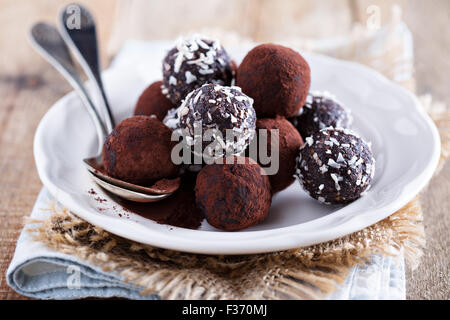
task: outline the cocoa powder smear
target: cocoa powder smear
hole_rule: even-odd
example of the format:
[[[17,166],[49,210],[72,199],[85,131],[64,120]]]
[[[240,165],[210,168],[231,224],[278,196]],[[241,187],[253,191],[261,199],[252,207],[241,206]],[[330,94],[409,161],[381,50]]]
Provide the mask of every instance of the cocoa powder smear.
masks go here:
[[[124,209],[148,219],[150,219],[161,224],[166,224],[174,226],[192,229],[196,229],[200,226],[204,216],[196,204],[194,191],[196,175],[192,174],[189,174],[182,177],[180,188],[171,196],[161,201],[150,203],[140,203],[128,201],[115,196],[111,196],[115,201],[124,207]]]
[[[110,193],[105,191],[113,201],[121,205],[125,211],[133,213],[161,224],[166,224],[178,227],[193,229],[199,228],[204,218],[203,213],[197,208],[194,191],[196,179],[196,174],[188,173],[181,178],[181,183],[179,188],[174,194],[163,200],[151,203],[141,203],[125,200]],[[88,193],[92,195],[97,194],[91,189]],[[96,167],[97,170],[102,171],[102,168]],[[161,181],[162,185],[168,181]],[[115,212],[121,209],[115,208]],[[118,215],[123,215],[123,212]],[[99,201],[95,198],[94,200]]]

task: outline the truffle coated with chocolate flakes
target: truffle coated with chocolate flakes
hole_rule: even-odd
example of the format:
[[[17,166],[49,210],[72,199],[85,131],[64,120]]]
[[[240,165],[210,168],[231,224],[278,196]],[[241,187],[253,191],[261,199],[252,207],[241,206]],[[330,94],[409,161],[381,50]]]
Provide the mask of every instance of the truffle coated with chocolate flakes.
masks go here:
[[[249,51],[238,68],[236,79],[236,85],[242,88],[243,92],[254,99],[254,105],[258,118],[267,117],[272,117],[276,115],[287,117],[291,117],[296,115],[305,102],[310,85],[310,67],[304,58],[297,52],[289,48],[283,46],[272,44],[262,44]]]
[[[134,116],[119,123],[105,141],[102,154],[103,158],[104,168],[107,174],[113,177],[132,183],[140,185],[150,185],[157,180],[165,178],[170,178],[178,175],[178,166],[173,163],[171,159],[171,151],[176,142],[171,142],[171,135],[172,131],[164,125],[161,121],[154,117],[146,116]]]
[[[208,222],[213,226],[220,229],[228,231],[240,230],[257,224],[261,222],[267,217],[271,203],[271,197],[270,183],[267,175],[262,174],[263,170],[258,164],[249,158],[235,156],[227,158],[224,164],[213,164],[205,166],[198,174],[195,188],[196,200],[198,206],[205,216]]]
[[[233,77],[233,73],[231,61],[227,53],[221,45],[218,40],[208,39],[199,35],[195,35],[185,38],[180,38],[177,42],[175,47],[169,51],[163,61],[163,94],[174,104],[178,106],[188,93],[206,83],[210,83],[224,85],[231,85]]]
[[[370,187],[375,171],[375,160],[373,157],[370,145],[354,133],[347,129],[343,129],[325,128],[306,138],[305,143],[300,149],[299,157],[297,159],[297,166],[296,175],[300,183],[310,196],[325,204],[345,204],[353,201],[363,195]]]
[[[153,115],[162,121],[167,114],[169,110],[175,107],[162,93],[162,81],[156,81],[147,87],[142,93],[138,99],[134,112],[134,115],[144,115],[149,116]]]
[[[258,119],[256,124],[257,130],[262,129],[267,129],[267,155],[274,159],[275,156],[278,156],[279,168],[276,174],[268,176],[271,184],[273,193],[278,192],[286,188],[294,182],[294,174],[296,170],[296,160],[299,148],[303,145],[303,140],[299,133],[289,121],[282,117],[278,117],[274,118],[270,118]],[[272,136],[272,132],[271,130],[279,130],[278,131],[278,139]],[[276,149],[272,145],[276,142],[278,151],[277,154],[272,154]],[[259,160],[259,163],[263,168],[264,166]],[[260,133],[259,140],[262,137]],[[261,156],[259,152],[257,156]],[[270,164],[265,165],[269,166]]]
[[[240,87],[229,87],[211,84],[206,84],[201,87],[191,92],[186,98],[178,109],[179,126],[187,135],[185,141],[195,149],[195,144],[201,144],[202,152],[208,157],[214,158],[226,155],[237,154],[244,151],[254,136],[256,124],[256,114],[252,105],[254,100],[242,93]],[[209,141],[206,133],[211,134]]]
[[[305,138],[320,130],[328,127],[341,128],[349,128],[352,122],[351,112],[340,103],[335,96],[326,91],[311,91],[308,95],[304,106],[302,107],[297,115],[289,119],[299,132]]]

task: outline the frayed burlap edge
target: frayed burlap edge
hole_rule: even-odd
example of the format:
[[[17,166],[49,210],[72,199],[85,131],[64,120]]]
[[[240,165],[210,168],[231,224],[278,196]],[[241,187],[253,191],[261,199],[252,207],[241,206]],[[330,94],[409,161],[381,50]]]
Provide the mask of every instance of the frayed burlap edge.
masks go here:
[[[53,213],[44,220],[27,220],[28,229],[35,241],[40,241],[49,247],[63,253],[75,256],[84,261],[100,267],[106,272],[116,272],[126,281],[141,287],[143,295],[157,294],[164,299],[317,299],[334,290],[336,285],[344,281],[351,267],[359,263],[367,262],[372,254],[393,254],[392,247],[402,251],[409,262],[413,265],[417,264],[424,241],[424,232],[421,224],[422,214],[417,200],[413,200],[399,211],[374,225],[342,238],[313,246],[280,252],[264,254],[237,256],[217,256],[192,254],[156,248],[141,244],[116,236],[90,224],[74,215],[67,210],[53,205],[49,210]]]
[[[100,267],[106,272],[115,272],[126,281],[142,288],[141,295],[157,294],[164,299],[319,299],[336,289],[337,285],[343,282],[353,266],[367,262],[373,254],[393,255],[402,252],[411,268],[415,268],[418,264],[425,241],[420,204],[417,198],[389,217],[369,227],[339,239],[303,248],[274,253],[238,256],[220,256],[192,254],[162,249],[140,244],[111,234],[82,220],[65,209],[54,204],[48,209],[53,213],[44,220],[27,220],[27,230],[35,239],[60,252],[75,256],[84,261]],[[450,155],[450,114],[443,104],[432,103],[430,96],[424,96],[420,98],[425,109],[437,124],[441,135],[442,149],[440,168]]]
[[[427,94],[419,97],[421,104],[424,109],[430,116],[435,123],[438,129],[441,140],[441,155],[437,170],[435,172],[436,175],[442,168],[446,160],[448,160],[450,156],[450,111],[448,106],[441,102],[437,102],[433,100],[431,95]]]

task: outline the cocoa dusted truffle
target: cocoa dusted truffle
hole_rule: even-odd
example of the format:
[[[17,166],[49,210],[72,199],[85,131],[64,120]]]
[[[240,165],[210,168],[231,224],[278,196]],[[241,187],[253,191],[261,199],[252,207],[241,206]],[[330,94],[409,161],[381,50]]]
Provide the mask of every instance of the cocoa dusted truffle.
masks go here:
[[[191,92],[186,98],[178,109],[179,125],[188,135],[186,140],[193,148],[195,153],[197,153],[195,146],[201,144],[201,150],[204,156],[212,158],[220,157],[226,155],[237,154],[245,150],[255,134],[256,118],[255,111],[252,106],[254,100],[242,93],[240,87],[228,87],[211,84],[206,84],[201,87]]]
[[[273,193],[278,192],[286,188],[294,182],[294,174],[296,170],[296,159],[298,155],[299,149],[303,144],[303,140],[298,132],[289,121],[282,117],[258,119],[256,125],[258,133],[260,129],[267,129],[267,155],[273,159],[277,155],[279,166],[277,174],[271,174],[268,171],[268,176],[271,184]],[[271,130],[278,130],[278,139],[273,138]],[[259,164],[264,168],[267,163],[264,165],[259,160]],[[278,153],[274,155],[276,148],[278,149]],[[274,142],[278,144],[277,146],[273,146]],[[262,137],[260,133],[259,137],[260,141]],[[262,154],[257,154],[259,158]]]
[[[113,177],[132,183],[142,185],[149,185],[157,180],[176,176],[178,172],[178,167],[171,160],[171,151],[175,143],[171,141],[171,130],[164,125],[161,121],[153,117],[147,116],[134,116],[122,121],[107,138],[103,148],[103,158],[104,168],[107,174]]]
[[[203,213],[210,224],[217,228],[228,231],[240,230],[262,222],[267,216],[271,203],[271,198],[270,183],[268,177],[262,174],[262,168],[251,159],[235,156],[225,159],[224,164],[212,164],[206,166],[198,173],[195,190],[197,205]]]
[[[258,118],[265,117],[272,117],[276,115],[287,117],[291,117],[296,115],[305,102],[310,85],[310,69],[308,64],[300,54],[289,48],[273,44],[262,44],[252,49],[246,56],[238,68],[236,80],[236,85],[242,88],[242,91],[254,99],[254,105]]]
[[[162,81],[158,81],[153,83],[144,90],[140,96],[137,103],[134,111],[134,115],[144,115],[148,116],[155,115],[158,119],[162,121],[170,109],[174,108],[174,106],[162,93],[161,89]]]
[[[228,54],[220,44],[218,40],[208,39],[199,35],[194,35],[188,38],[182,38],[177,41],[175,48],[171,49],[166,56],[163,62],[163,92],[173,104],[178,105],[185,96],[190,92],[206,83],[210,83],[224,85],[230,85],[232,81],[233,77],[232,65]]]
[[[312,91],[308,95],[306,102],[297,115],[289,119],[297,129],[303,137],[307,137],[320,130],[328,127],[341,128],[346,128],[350,127],[352,120],[350,110],[344,107],[343,104],[338,101],[336,97],[328,92]]]
[[[311,136],[305,139],[305,144],[301,147],[299,156],[297,160],[297,168],[296,175],[299,179],[300,183],[310,196],[325,204],[343,204],[351,202],[363,195],[369,188],[375,172],[375,163],[370,146],[354,133],[347,129],[343,129],[325,128],[315,133]]]

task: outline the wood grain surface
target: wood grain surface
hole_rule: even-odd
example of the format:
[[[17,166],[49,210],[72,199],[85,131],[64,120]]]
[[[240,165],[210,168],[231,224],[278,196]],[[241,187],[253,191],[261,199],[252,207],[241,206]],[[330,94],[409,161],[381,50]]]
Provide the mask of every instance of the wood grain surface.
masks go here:
[[[40,21],[54,22],[60,7],[70,1],[44,0],[0,0],[0,87],[0,276],[0,299],[25,299],[6,286],[5,273],[14,252],[15,244],[23,225],[23,217],[28,216],[42,186],[36,171],[32,150],[34,133],[41,118],[54,102],[71,90],[64,80],[32,50],[27,41],[28,30],[33,23]],[[427,249],[418,270],[407,272],[407,298],[412,299],[449,299],[449,272],[450,240],[447,233],[450,228],[450,165],[448,162],[439,175],[434,178],[421,196],[425,217],[425,229],[427,236]],[[450,69],[450,62],[447,58],[450,51],[450,30],[448,26],[450,7],[450,1],[444,0],[425,1],[417,0],[398,0],[403,9],[404,19],[414,34],[417,87],[418,93],[432,93],[435,98],[450,104],[450,93],[448,89]],[[298,20],[305,22],[297,1],[285,0],[282,7],[270,0],[253,0],[248,2],[242,29],[248,37],[263,41],[279,37],[289,31],[307,29],[295,25]],[[100,43],[103,65],[107,66],[107,46],[115,11],[116,1],[106,0],[78,1],[85,4],[95,13],[100,32]],[[375,2],[383,10],[391,5],[392,1],[340,1],[330,0],[323,10],[336,10],[345,19],[364,19],[367,6]],[[183,21],[173,22],[173,28],[184,28]],[[338,33],[346,31],[344,26],[333,31]],[[288,21],[284,18],[291,12],[294,18]],[[227,19],[233,20],[234,15],[226,15]],[[319,28],[317,32],[326,33]],[[154,1],[158,5],[162,6],[160,2]]]

